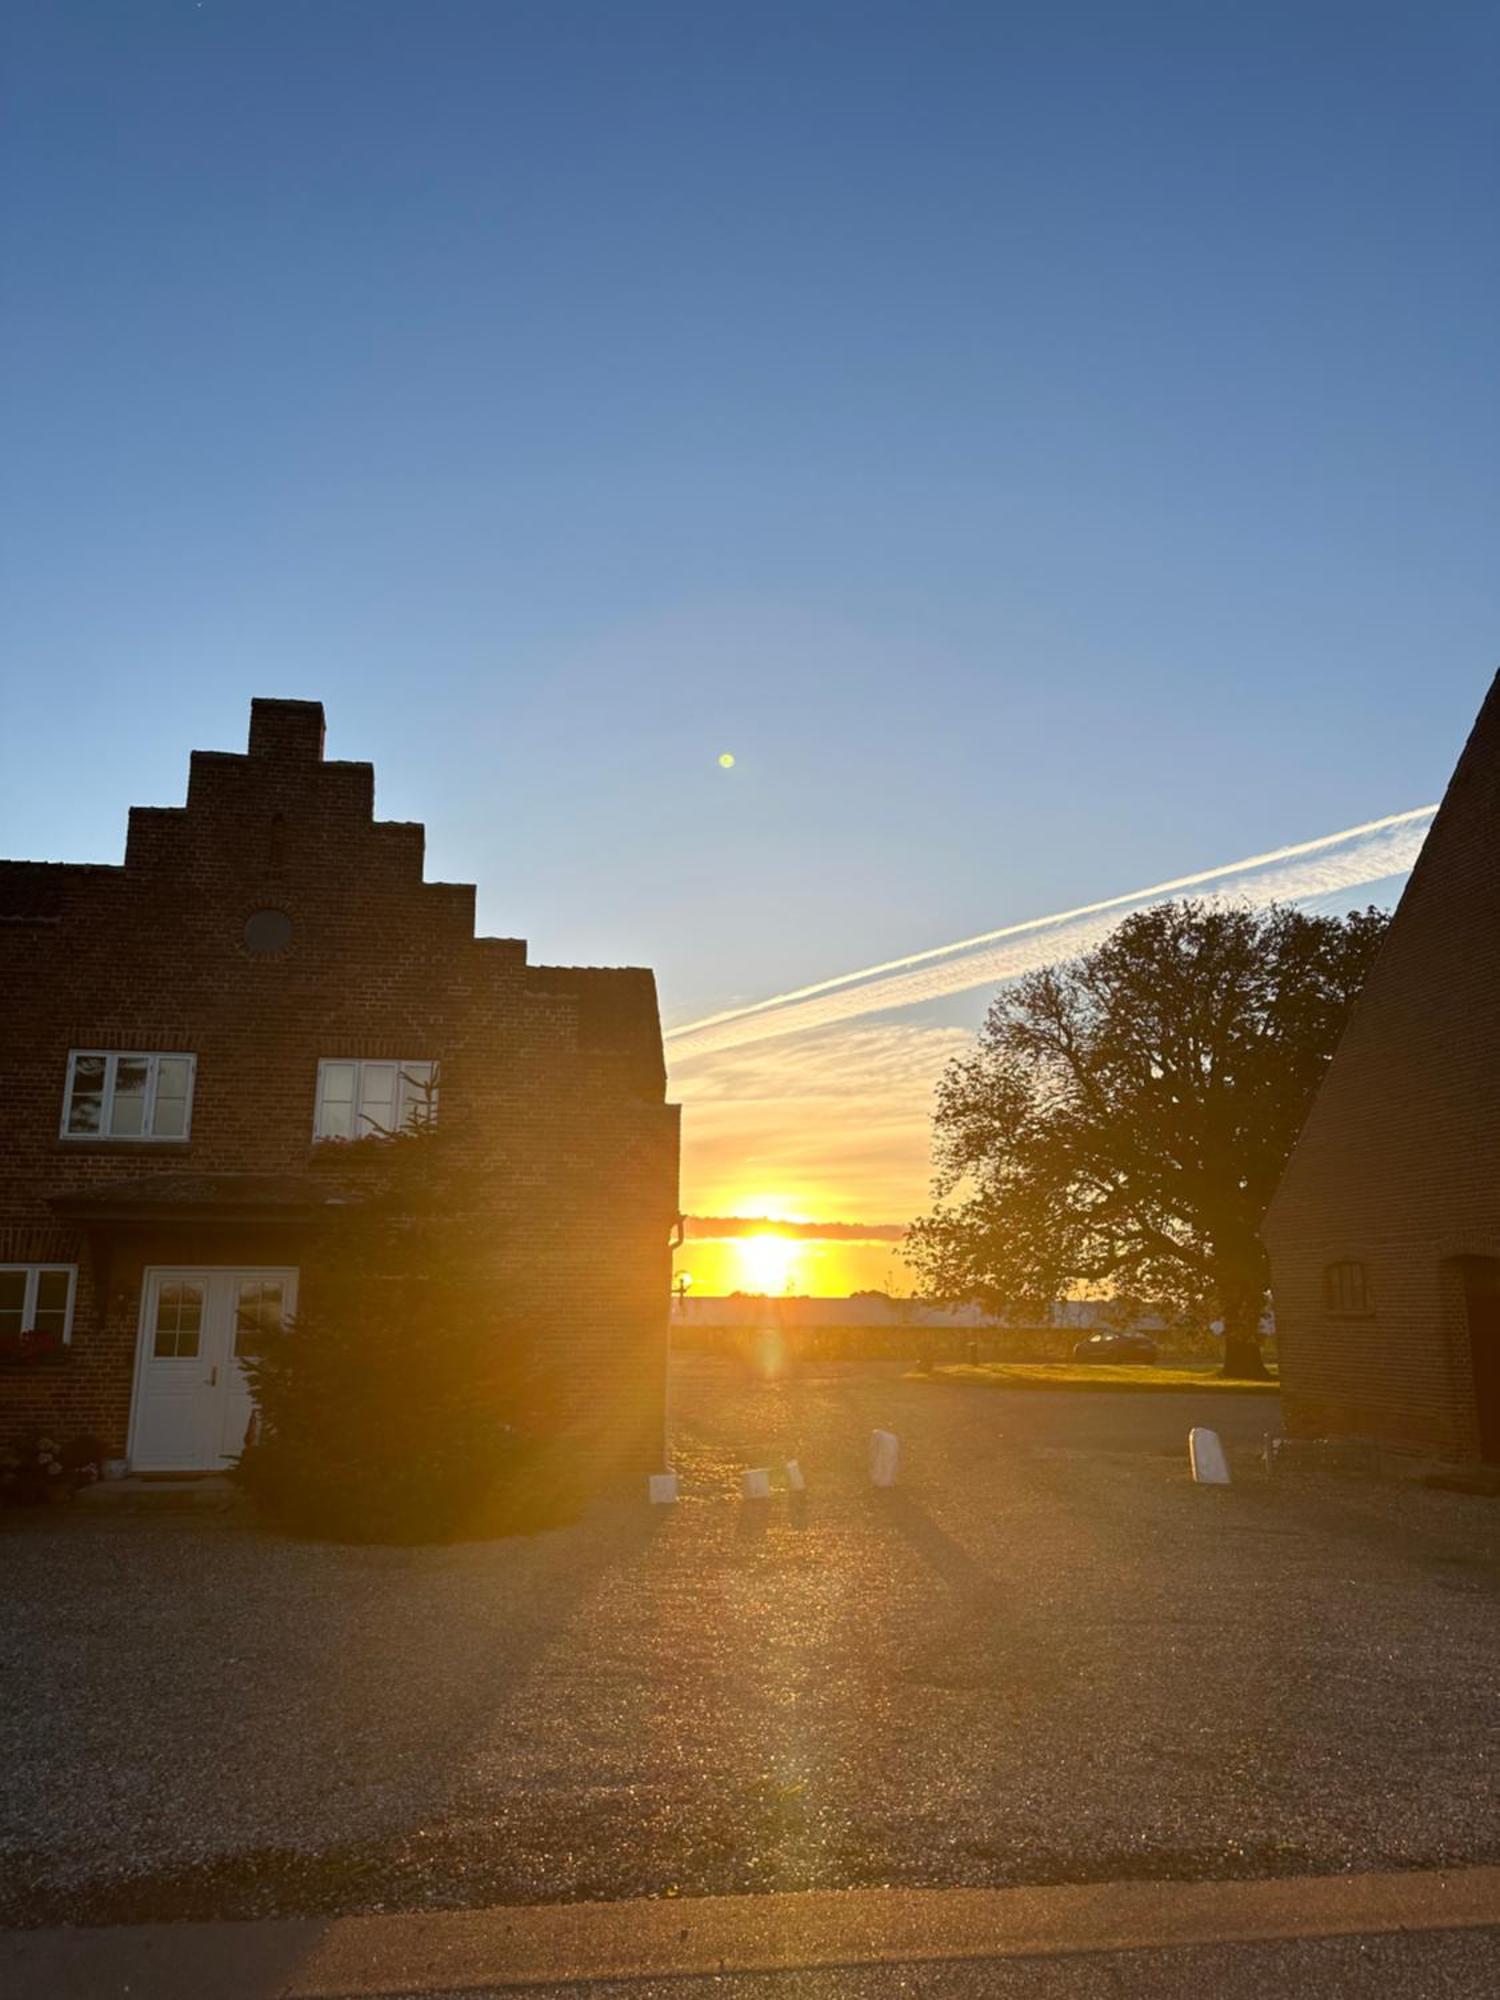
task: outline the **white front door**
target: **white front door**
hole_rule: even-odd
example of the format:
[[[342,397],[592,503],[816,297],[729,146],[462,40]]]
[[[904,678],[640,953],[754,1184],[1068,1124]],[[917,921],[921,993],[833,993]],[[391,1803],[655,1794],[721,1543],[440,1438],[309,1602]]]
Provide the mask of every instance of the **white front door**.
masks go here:
[[[221,1471],[241,1450],[253,1406],[240,1360],[263,1330],[274,1330],[293,1314],[298,1272],[289,1268],[152,1268],[145,1271],[130,1450],[131,1469],[142,1471]]]

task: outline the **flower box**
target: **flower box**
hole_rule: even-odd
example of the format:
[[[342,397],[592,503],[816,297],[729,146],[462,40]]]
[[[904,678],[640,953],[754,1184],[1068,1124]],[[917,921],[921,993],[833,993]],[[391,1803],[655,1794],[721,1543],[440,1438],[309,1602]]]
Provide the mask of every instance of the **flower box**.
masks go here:
[[[32,1365],[61,1359],[66,1351],[66,1344],[59,1334],[28,1329],[17,1333],[0,1336],[0,1365]]]

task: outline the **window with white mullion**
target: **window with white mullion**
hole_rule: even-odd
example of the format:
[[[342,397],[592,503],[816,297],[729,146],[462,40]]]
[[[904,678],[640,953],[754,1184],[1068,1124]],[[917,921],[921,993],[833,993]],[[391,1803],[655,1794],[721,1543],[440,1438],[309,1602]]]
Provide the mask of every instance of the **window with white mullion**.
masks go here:
[[[140,1138],[149,1134],[153,1073],[153,1066],[149,1059],[141,1056],[120,1054],[111,1060],[108,1120],[108,1132],[111,1137]]]
[[[389,1135],[399,1129],[398,1101],[400,1088],[396,1063],[371,1062],[360,1065],[358,1080],[358,1131]]]
[[[70,1340],[77,1266],[57,1264],[0,1264],[0,1345],[28,1333],[65,1342]]]
[[[61,1136],[68,1139],[183,1140],[189,1134],[195,1065],[193,1056],[183,1053],[83,1050],[70,1054]]]
[[[348,1140],[415,1130],[435,1116],[438,1066],[434,1061],[325,1059],[319,1063],[314,1136],[316,1140]]]
[[[158,1057],[152,1067],[150,1126],[151,1136],[160,1139],[185,1138],[188,1134],[194,1067],[191,1059],[182,1057]]]

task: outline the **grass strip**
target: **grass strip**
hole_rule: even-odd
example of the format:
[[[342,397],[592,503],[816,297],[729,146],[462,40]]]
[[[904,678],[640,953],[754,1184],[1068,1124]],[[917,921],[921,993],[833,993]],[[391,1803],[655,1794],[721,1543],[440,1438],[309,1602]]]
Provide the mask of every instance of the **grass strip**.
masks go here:
[[[940,1365],[928,1371],[909,1371],[906,1380],[959,1383],[1023,1390],[1104,1391],[1152,1393],[1204,1392],[1261,1395],[1279,1394],[1279,1382],[1225,1378],[1209,1367],[1178,1367],[1143,1364],[1102,1364],[996,1362]]]

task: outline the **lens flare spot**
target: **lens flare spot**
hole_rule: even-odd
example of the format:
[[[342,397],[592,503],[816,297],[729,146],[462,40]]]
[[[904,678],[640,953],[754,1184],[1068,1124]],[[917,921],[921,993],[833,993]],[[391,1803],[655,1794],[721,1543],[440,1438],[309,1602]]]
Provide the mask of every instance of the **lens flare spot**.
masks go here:
[[[726,751],[720,754],[717,761],[721,768],[727,770],[734,767],[736,760],[734,754]]]

